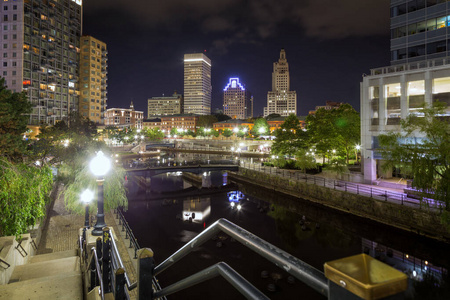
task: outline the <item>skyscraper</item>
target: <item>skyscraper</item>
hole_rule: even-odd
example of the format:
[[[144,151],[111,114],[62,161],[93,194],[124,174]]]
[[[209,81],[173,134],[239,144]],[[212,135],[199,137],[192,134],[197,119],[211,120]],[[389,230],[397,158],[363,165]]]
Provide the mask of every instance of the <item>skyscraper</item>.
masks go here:
[[[288,116],[291,114],[297,114],[297,96],[296,91],[290,91],[290,86],[289,67],[287,62],[285,50],[281,49],[280,53],[280,57],[278,61],[273,64],[272,83],[272,91],[269,91],[267,97],[267,105],[264,109],[264,116],[272,114],[279,114],[282,116]]]
[[[211,94],[212,90],[211,81],[211,61],[204,53],[198,53],[194,54],[184,54],[184,112],[188,114],[192,113],[202,115],[209,115],[211,112]]]
[[[230,78],[228,83],[224,89],[223,108],[224,114],[234,119],[244,119],[252,117],[251,97],[251,93],[240,83],[239,78]]]
[[[81,43],[80,66],[80,90],[79,113],[83,116],[98,124],[104,124],[104,115],[107,105],[107,51],[106,44],[90,36],[81,36]]]
[[[1,57],[2,75],[6,80],[8,88],[17,92],[25,91],[33,107],[28,123],[34,125],[44,124],[53,124],[67,116],[70,112],[78,109],[79,88],[78,83],[78,55],[80,47],[82,5],[81,0],[3,0],[1,6],[1,27],[2,33],[0,37],[2,53]]]
[[[446,27],[450,27],[450,6],[447,5],[447,0],[435,0],[431,1],[419,0],[391,0],[390,11],[391,9],[391,64],[394,65],[413,62],[440,58],[449,56],[449,52],[448,32]]]

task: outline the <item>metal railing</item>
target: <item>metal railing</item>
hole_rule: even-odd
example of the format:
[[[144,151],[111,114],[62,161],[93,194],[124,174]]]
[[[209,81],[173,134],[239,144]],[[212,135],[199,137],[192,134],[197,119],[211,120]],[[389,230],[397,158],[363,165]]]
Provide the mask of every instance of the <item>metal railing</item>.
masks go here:
[[[137,259],[137,252],[140,248],[139,244],[125,218],[123,215],[122,211],[118,208],[116,209],[115,210],[116,216],[119,221],[119,226],[122,225],[122,232],[126,231],[125,232],[125,239],[129,239],[130,241],[129,248],[135,247],[134,248],[134,259]]]
[[[4,260],[0,258],[0,264],[4,264],[8,266],[6,268],[2,266],[2,268],[7,269],[10,267],[10,264],[5,261]]]
[[[364,196],[379,200],[412,207],[420,209],[429,209],[441,211],[444,207],[442,203],[433,199],[429,199],[425,198],[421,200],[410,197],[404,193],[393,192],[386,189],[374,188],[370,186],[362,184],[358,184],[340,180],[329,179],[313,175],[310,175],[296,171],[276,168],[253,163],[240,162],[240,167],[243,168],[260,172],[300,182],[304,182],[307,184],[312,184],[346,192]]]
[[[323,272],[318,270],[295,257],[238,226],[225,219],[220,219],[194,238],[160,264],[154,270],[154,275],[157,275],[172,266],[182,258],[207,241],[218,233],[218,231],[222,231],[252,250],[275,264],[306,284],[324,296],[328,296],[329,289],[327,280]],[[166,296],[171,293],[187,288],[200,282],[197,278],[207,274],[198,273],[175,284],[163,289],[154,296]],[[251,288],[246,296],[251,299],[260,299],[260,291],[255,288]],[[240,286],[245,285],[252,285],[244,279],[240,277],[237,289],[242,293]],[[202,280],[214,277],[218,274],[212,273]]]
[[[21,240],[15,248],[21,255],[23,257],[27,256],[28,254],[25,250],[21,244],[23,240]]]

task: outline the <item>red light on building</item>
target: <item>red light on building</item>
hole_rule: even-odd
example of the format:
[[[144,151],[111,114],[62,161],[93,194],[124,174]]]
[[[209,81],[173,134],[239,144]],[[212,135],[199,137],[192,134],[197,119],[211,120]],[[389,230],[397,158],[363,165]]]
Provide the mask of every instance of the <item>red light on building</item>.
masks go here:
[[[23,85],[31,85],[31,81],[29,80],[24,80],[23,83]]]

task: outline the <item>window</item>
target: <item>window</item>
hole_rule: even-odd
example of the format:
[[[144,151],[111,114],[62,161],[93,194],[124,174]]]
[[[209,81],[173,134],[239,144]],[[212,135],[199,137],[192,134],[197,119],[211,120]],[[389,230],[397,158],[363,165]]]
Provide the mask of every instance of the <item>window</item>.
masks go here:
[[[13,10],[17,10],[17,5],[13,5]]]
[[[3,76],[7,76],[7,71],[3,71]]]
[[[14,40],[17,39],[17,34],[13,34],[12,37]]]
[[[436,28],[436,18],[431,18],[433,19],[429,19],[427,22],[427,31],[435,30]]]
[[[3,17],[3,21],[8,21],[8,15],[4,15]]]
[[[13,21],[17,21],[17,14],[13,14]]]
[[[5,5],[3,8],[4,11],[7,11],[8,10],[8,6]]]
[[[12,71],[12,75],[15,76],[16,75],[16,71]]]
[[[5,53],[7,52],[3,53],[3,57],[6,58],[7,58],[7,53]]]
[[[7,62],[3,62],[3,67],[7,67]]]
[[[12,64],[13,67],[16,67],[17,66],[17,62],[13,61]]]
[[[3,39],[6,40],[8,36],[7,35],[3,35]]]
[[[444,28],[446,25],[446,17],[445,16],[437,18],[437,26],[436,24],[437,29]]]

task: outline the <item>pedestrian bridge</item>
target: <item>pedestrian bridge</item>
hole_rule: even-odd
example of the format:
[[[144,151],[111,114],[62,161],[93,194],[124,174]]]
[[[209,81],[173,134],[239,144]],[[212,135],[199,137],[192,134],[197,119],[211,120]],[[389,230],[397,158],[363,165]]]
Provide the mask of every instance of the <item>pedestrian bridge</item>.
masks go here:
[[[142,166],[138,165],[134,167],[128,168],[130,167],[124,169],[130,174],[138,176],[151,177],[161,174],[171,172],[187,172],[197,174],[201,174],[205,172],[218,171],[239,171],[239,164],[208,164],[186,165],[180,165],[176,164],[171,165],[159,166]]]

